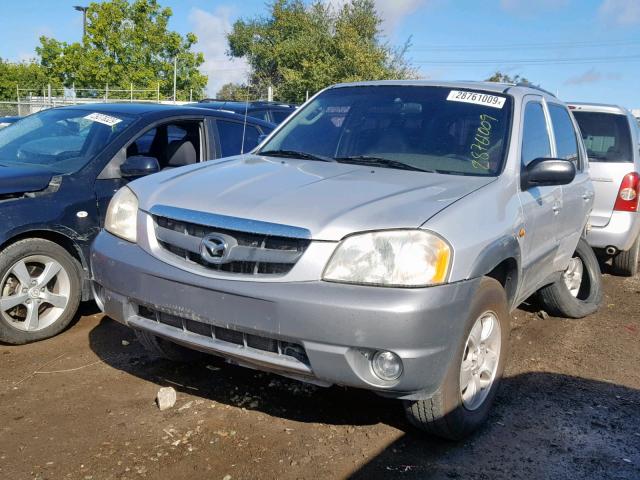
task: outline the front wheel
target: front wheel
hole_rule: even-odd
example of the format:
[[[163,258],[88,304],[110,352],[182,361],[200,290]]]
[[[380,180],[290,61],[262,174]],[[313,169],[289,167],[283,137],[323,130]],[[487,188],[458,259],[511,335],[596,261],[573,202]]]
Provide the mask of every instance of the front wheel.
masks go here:
[[[612,261],[615,273],[625,276],[635,276],[638,272],[638,264],[640,260],[640,235],[628,251],[621,251],[614,257]]]
[[[63,248],[52,242],[41,239],[25,239],[12,244],[0,253],[0,341],[11,344],[23,344],[52,337],[66,328],[75,316],[80,301],[81,291],[80,268],[77,261]]]
[[[506,294],[500,283],[491,278],[483,278],[477,293],[470,307],[464,338],[454,355],[444,380],[434,395],[427,399],[415,401],[405,401],[405,413],[410,423],[430,434],[452,440],[458,440],[472,433],[486,421],[503,372],[505,360],[507,356],[510,318]]]
[[[578,244],[575,252],[561,278],[552,284],[544,287],[539,292],[539,297],[546,311],[553,316],[573,318],[582,318],[597,311],[602,300],[603,295],[601,270],[596,256],[593,250],[585,240],[581,239]]]

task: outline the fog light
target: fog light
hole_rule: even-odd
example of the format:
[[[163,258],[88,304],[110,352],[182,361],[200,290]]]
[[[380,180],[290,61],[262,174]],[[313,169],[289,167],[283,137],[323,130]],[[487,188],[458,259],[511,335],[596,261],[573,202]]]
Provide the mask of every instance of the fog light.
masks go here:
[[[381,379],[387,381],[395,380],[399,378],[403,371],[402,361],[397,355],[392,352],[386,351],[377,351],[374,355],[371,361],[372,369],[375,375]]]

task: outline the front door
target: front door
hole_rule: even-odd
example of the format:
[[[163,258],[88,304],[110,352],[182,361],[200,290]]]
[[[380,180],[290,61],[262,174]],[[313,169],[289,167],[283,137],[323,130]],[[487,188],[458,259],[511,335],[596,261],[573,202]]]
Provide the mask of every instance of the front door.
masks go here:
[[[558,249],[557,238],[560,212],[562,208],[562,188],[558,186],[541,186],[518,192],[523,211],[524,232],[520,234],[523,278],[519,295],[521,301],[539,288],[542,284],[554,271],[553,264]],[[525,102],[521,123],[522,127],[521,146],[521,168],[524,169],[529,163],[538,158],[552,158],[552,145],[549,132],[549,124],[541,97],[529,96]]]
[[[103,226],[107,208],[110,201],[117,190],[128,183],[129,179],[123,178],[120,173],[120,166],[128,157],[139,155],[154,157],[158,160],[161,170],[174,168],[196,163],[209,158],[208,148],[204,133],[204,122],[200,119],[179,119],[165,122],[146,127],[113,157],[97,178],[95,185],[96,198],[100,214],[100,225]]]

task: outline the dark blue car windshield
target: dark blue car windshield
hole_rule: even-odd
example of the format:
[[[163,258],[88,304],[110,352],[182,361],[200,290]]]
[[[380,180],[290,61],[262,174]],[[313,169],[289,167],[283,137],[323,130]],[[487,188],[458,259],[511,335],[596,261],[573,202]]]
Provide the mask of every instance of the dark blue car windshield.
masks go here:
[[[11,126],[0,130],[0,165],[26,165],[36,167],[42,167],[59,174],[73,173],[81,168],[103,149],[112,139],[131,124],[133,117],[119,114],[109,114],[64,108],[47,110],[28,116]]]

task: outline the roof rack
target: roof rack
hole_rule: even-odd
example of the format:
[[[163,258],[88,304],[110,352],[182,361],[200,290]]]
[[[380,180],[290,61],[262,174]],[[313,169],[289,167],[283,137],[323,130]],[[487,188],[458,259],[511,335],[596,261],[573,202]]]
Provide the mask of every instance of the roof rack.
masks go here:
[[[514,85],[514,86],[521,87],[525,87],[540,91],[551,96],[557,99],[556,95],[544,89],[539,86],[532,84],[528,82],[519,82]]]
[[[215,103],[242,104],[247,104],[251,106],[283,106],[293,108],[297,106],[297,105],[285,102],[269,101],[260,100],[254,101],[230,100],[226,100],[214,98],[206,98],[199,101],[199,103]]]

